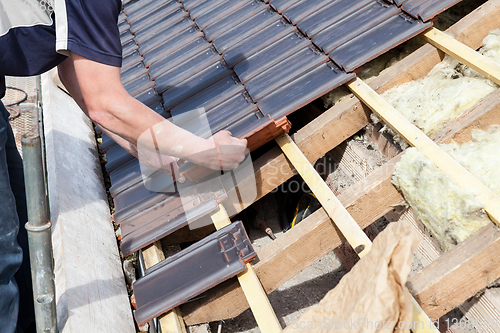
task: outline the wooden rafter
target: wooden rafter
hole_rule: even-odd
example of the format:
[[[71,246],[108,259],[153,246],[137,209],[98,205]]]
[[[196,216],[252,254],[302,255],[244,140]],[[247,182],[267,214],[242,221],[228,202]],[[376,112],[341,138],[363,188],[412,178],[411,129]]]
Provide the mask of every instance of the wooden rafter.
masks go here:
[[[238,274],[237,278],[246,298],[258,325],[261,331],[265,333],[276,333],[281,332],[282,328],[269,301],[265,292],[255,272],[251,263],[246,263],[246,270],[239,274]],[[217,230],[229,225],[231,222],[227,213],[222,203],[217,210],[211,214],[211,218]]]

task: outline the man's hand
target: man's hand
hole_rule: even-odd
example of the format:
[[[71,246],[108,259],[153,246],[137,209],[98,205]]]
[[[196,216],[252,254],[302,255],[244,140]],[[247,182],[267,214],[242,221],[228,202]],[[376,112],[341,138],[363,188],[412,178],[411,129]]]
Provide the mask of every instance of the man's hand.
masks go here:
[[[237,168],[241,162],[245,159],[245,155],[248,153],[247,146],[247,139],[240,139],[233,137],[229,131],[224,130],[215,134],[212,138],[208,139],[208,149],[207,149],[199,154],[192,156],[193,162],[199,165],[201,165],[213,170],[231,170]]]

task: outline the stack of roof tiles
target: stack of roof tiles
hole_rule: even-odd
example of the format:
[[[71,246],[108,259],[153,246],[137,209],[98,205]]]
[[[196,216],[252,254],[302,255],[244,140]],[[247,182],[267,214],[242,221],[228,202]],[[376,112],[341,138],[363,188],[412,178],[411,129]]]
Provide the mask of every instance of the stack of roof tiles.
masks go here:
[[[354,78],[354,71],[365,63],[432,26],[432,18],[460,0],[197,0],[123,0],[123,9],[118,21],[123,51],[122,82],[129,93],[164,117],[176,116],[199,107],[204,107],[212,132],[228,129],[237,137],[248,138],[252,150],[286,130],[286,116],[315,99]],[[102,150],[106,152],[108,161],[106,167],[110,175],[116,211],[113,219],[122,226],[122,252],[129,254],[165,236],[186,224],[181,201],[178,194],[155,193],[144,186],[138,161],[103,134]],[[194,189],[192,195],[196,215],[200,217],[216,209],[217,205],[225,196],[223,189],[207,195]]]

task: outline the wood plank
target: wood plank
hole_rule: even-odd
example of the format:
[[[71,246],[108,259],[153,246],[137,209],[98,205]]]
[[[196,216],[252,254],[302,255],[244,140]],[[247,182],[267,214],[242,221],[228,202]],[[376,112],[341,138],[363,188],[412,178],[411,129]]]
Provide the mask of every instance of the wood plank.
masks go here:
[[[490,224],[442,255],[428,266],[412,276],[407,283],[410,290],[427,314],[433,319],[439,318],[496,280],[500,277],[500,230],[497,226]]]
[[[452,37],[435,28],[430,28],[419,36],[425,40],[447,54],[467,65],[495,83],[500,85],[500,65],[492,59],[482,55],[466,45],[461,43]]]
[[[460,187],[466,189],[473,189],[477,194],[477,198],[482,204],[492,221],[500,225],[500,199],[486,186],[449,155],[442,150],[439,146],[408,120],[378,94],[360,79],[357,78],[347,84],[348,88],[350,89],[366,104],[388,125],[410,144],[415,147],[427,157],[434,162],[434,164],[444,172]]]
[[[288,159],[291,161],[295,168],[319,201],[329,216],[359,256],[362,257],[371,250],[371,242],[370,240],[334,194],[297,146],[287,134],[281,134],[276,140]]]
[[[187,333],[185,325],[179,308],[175,308],[170,311],[160,316],[158,319],[162,332],[169,333]],[[165,259],[164,253],[163,253],[160,241],[158,241],[143,249],[142,253],[146,269],[156,264]]]
[[[280,324],[266,294],[257,276],[251,263],[246,263],[246,270],[241,273],[237,276],[241,288],[255,318],[261,332],[268,333],[279,333],[282,329]],[[212,220],[217,230],[229,225],[231,222],[227,213],[223,205],[219,204],[219,209],[211,214]]]

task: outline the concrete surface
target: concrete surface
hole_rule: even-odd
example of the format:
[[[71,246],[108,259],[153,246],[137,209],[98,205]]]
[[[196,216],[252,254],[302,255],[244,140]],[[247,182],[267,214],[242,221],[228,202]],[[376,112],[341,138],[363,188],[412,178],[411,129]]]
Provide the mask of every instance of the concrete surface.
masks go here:
[[[53,71],[42,75],[42,94],[48,188],[53,237],[58,323],[59,332],[64,333],[94,332],[119,333],[135,332],[130,305],[128,298],[114,231],[110,218],[110,214],[103,182],[92,124],[72,99],[52,82]]]

